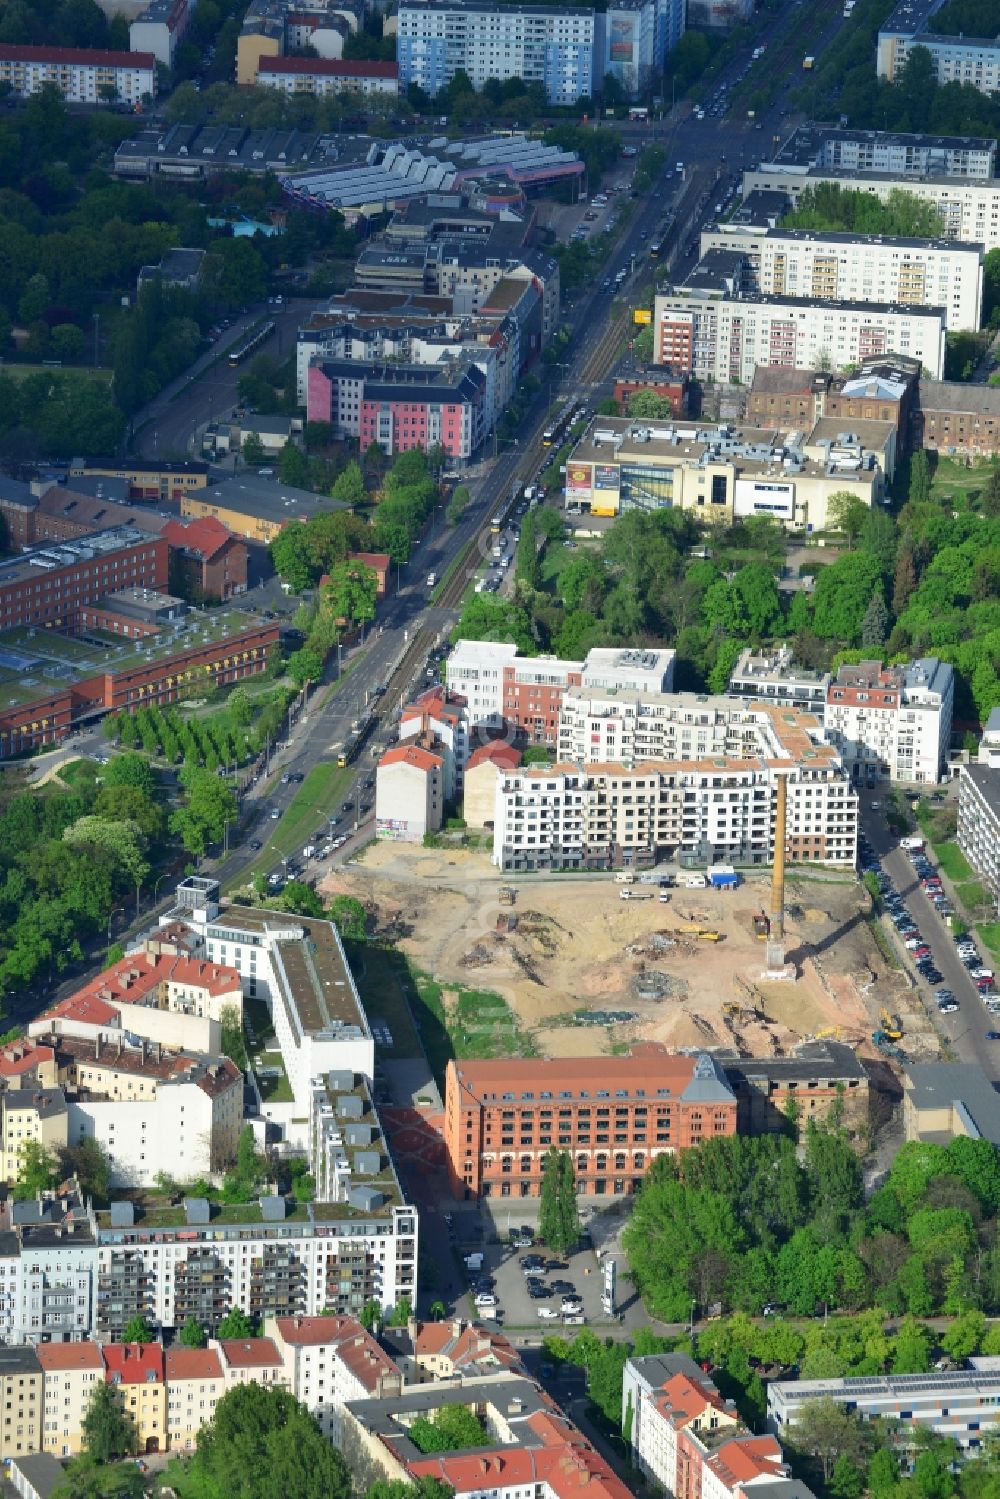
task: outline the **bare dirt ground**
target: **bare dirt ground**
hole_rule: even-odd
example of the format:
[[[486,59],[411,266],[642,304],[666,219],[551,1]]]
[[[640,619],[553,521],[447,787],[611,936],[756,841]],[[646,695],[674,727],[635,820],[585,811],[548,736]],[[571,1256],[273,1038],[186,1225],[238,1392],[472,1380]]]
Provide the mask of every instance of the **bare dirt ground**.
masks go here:
[[[323,894],[354,893],[377,912],[378,925],[395,929],[410,960],[441,982],[495,990],[506,999],[542,1054],[560,1056],[623,1050],[632,1040],[657,1039],[671,1047],[730,1046],[747,1055],[784,1054],[807,1037],[837,1037],[874,1056],[870,1038],[883,1006],[901,1016],[909,1056],[935,1056],[938,1038],[905,977],[888,966],[866,925],[868,897],[857,883],[820,877],[818,870],[788,884],[785,951],[798,976],[794,982],[763,980],[765,944],[754,937],[751,918],[769,903],[769,879],[752,877],[734,893],[671,890],[669,903],[661,904],[651,886],[633,886],[637,897],[624,902],[611,876],[532,878],[519,884],[513,932],[497,931],[497,918],[510,912],[497,899],[501,881],[485,854],[375,844],[356,865],[330,873],[320,887]],[[699,939],[692,928],[719,931],[718,942]]]

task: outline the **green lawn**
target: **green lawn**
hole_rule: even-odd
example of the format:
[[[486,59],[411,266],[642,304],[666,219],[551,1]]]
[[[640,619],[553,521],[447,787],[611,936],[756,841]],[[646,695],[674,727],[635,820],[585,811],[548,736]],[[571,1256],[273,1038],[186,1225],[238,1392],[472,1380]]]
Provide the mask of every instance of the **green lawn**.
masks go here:
[[[335,811],[351,777],[351,769],[339,769],[333,761],[319,763],[309,771],[281,819],[268,822],[261,835],[266,844],[252,866],[232,883],[242,886],[250,883],[256,874],[268,870],[281,857],[288,856],[309,839],[316,827]],[[268,834],[265,842],[263,834],[266,830]]]
[[[387,1025],[393,1037],[392,1058],[419,1058],[423,1053],[420,1037],[415,1025],[408,998],[414,996],[414,987],[405,958],[397,951],[359,942],[346,942],[345,946],[349,962],[357,984],[364,1009],[371,1023]]]
[[[932,497],[947,497],[958,491],[979,490],[987,480],[992,466],[987,462],[967,467],[962,463],[946,457],[938,457],[934,470],[931,489]]]
[[[1000,959],[1000,921],[977,923],[976,932],[995,958]]]
[[[956,883],[971,880],[973,876],[973,871],[956,843],[947,842],[935,845],[935,852],[942,870]]]
[[[956,885],[956,893],[965,911],[974,923],[976,911],[982,908],[992,908],[993,903],[988,892],[982,884],[973,881],[968,883]]]
[[[111,383],[113,371],[107,368],[66,364],[55,366],[38,363],[17,363],[0,359],[0,367],[5,375],[20,379],[39,374],[54,375],[64,375],[69,374],[90,379],[106,385]]]
[[[427,1059],[443,1092],[446,1063],[452,1059],[481,1059],[537,1055],[531,1037],[519,1030],[516,1019],[503,997],[495,992],[439,983],[427,974],[414,969],[413,977],[418,1003],[417,1022]]]

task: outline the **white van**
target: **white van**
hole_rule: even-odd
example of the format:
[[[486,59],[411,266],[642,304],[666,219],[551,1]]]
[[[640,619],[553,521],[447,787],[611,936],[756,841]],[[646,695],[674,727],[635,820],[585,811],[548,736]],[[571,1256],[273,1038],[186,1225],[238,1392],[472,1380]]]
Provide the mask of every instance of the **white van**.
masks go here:
[[[707,879],[705,875],[700,873],[695,872],[693,873],[682,873],[678,878],[678,883],[681,888],[692,889],[703,889],[707,888]]]
[[[631,885],[635,883],[635,874],[631,871],[618,871],[615,875],[615,883],[622,885]]]
[[[427,587],[432,588],[437,584],[437,576],[436,572],[432,571],[428,573],[427,580]]]

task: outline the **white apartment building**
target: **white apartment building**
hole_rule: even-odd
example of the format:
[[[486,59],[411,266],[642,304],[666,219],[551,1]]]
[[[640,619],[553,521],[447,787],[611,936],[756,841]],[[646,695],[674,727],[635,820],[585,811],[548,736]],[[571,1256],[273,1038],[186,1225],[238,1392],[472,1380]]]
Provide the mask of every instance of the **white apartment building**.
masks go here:
[[[738,293],[734,285],[719,284],[679,286],[655,298],[654,326],[655,362],[700,378],[751,385],[757,366],[844,369],[892,351],[916,358],[935,379],[943,378],[947,322],[944,309],[857,301],[811,300],[805,293],[768,296]]]
[[[44,1397],[42,1427],[42,1450],[57,1458],[74,1457],[83,1450],[83,1425],[96,1385],[105,1380],[105,1362],[99,1346],[89,1341],[38,1343],[36,1353],[43,1372]]]
[[[977,756],[978,764],[1000,769],[1000,707],[992,709],[985,725]]]
[[[879,76],[894,80],[905,65],[912,49],[917,46],[925,48],[930,55],[936,79],[940,86],[952,82],[971,85],[981,92],[991,94],[1000,89],[1000,45],[995,40],[972,36],[934,34],[933,17],[944,6],[945,0],[902,0],[879,29],[877,48],[877,71]]]
[[[59,1200],[50,1196],[11,1204],[11,1230],[0,1242],[0,1343],[59,1343],[87,1337],[96,1317],[98,1249],[96,1220],[88,1204],[73,1190]]]
[[[671,690],[676,652],[671,649],[625,650],[618,648],[594,648],[581,663],[548,656],[521,657],[514,644],[459,640],[445,665],[448,690],[466,699],[468,724],[497,728],[507,723],[527,732],[530,738],[555,745],[559,712],[565,690],[574,686],[611,690],[618,688],[660,692]]]
[[[894,191],[903,190],[936,208],[941,216],[942,232],[948,239],[968,244],[981,243],[986,251],[1000,247],[1000,180],[994,178],[965,180],[958,177],[917,177],[893,173],[857,175],[849,169],[802,168],[782,163],[762,163],[759,167],[743,173],[743,194],[759,189],[786,193],[794,205],[805,189],[826,184],[869,194],[885,202]]]
[[[261,998],[268,1004],[294,1103],[264,1103],[265,1116],[284,1129],[285,1137],[303,1141],[312,1078],[334,1067],[347,1068],[371,1079],[374,1068],[374,1043],[338,933],[332,923],[239,906],[220,907],[218,881],[191,876],[177,887],[177,906],[161,920],[164,927],[176,922],[186,927],[210,961],[239,971],[247,998]]]
[[[808,123],[796,127],[775,154],[773,164],[794,165],[804,171],[812,167],[823,169],[842,169],[856,176],[883,173],[920,180],[925,177],[992,178],[996,173],[997,141],[992,138],[853,129]]]
[[[745,259],[740,289],[751,294],[825,302],[873,303],[882,305],[942,309],[949,331],[980,328],[983,287],[983,251],[981,245],[953,241],[881,236],[859,238],[849,233],[760,228],[733,224],[712,226],[701,233],[701,255],[717,250],[736,252]]]
[[[441,755],[409,739],[384,752],[378,763],[376,778],[375,816],[377,837],[393,841],[421,842],[425,834],[439,830],[443,820],[445,792],[445,758]]]
[[[498,769],[492,862],[505,870],[640,868],[668,859],[691,865],[724,862],[761,866],[772,862],[777,775],[772,750],[764,746],[773,734],[752,719],[767,717],[768,709],[748,715],[741,729],[746,741],[736,755],[640,762],[631,767],[616,763]],[[805,726],[807,722],[818,736],[818,724],[804,715],[797,715],[798,723],[783,726],[781,761],[789,761],[786,848],[788,860],[854,866],[859,804],[836,755],[828,755]],[[793,710],[781,710],[780,717],[786,721]]]
[[[109,105],[114,103],[141,104],[145,98],[155,98],[157,91],[156,59],[151,52],[121,52],[15,44],[0,44],[0,83],[6,83],[14,96],[24,98],[39,92],[46,85],[53,85],[68,103]]]
[[[272,1339],[282,1358],[288,1390],[314,1415],[324,1435],[336,1448],[341,1446],[344,1404],[348,1401],[402,1394],[403,1382],[399,1369],[373,1336],[364,1330],[353,1316],[297,1317],[266,1318],[263,1333]]]
[[[219,1352],[213,1348],[187,1348],[176,1342],[165,1350],[164,1358],[167,1389],[166,1414],[167,1446],[171,1451],[192,1451],[196,1447],[199,1429],[213,1420],[217,1403],[228,1390]],[[46,1378],[46,1400],[48,1395],[48,1382]]]
[[[962,1455],[974,1455],[1000,1421],[1000,1373],[992,1357],[970,1359],[971,1369],[932,1373],[770,1382],[767,1387],[768,1398],[767,1427],[778,1435],[792,1430],[802,1405],[817,1400],[829,1400],[855,1411],[864,1422],[884,1417],[896,1423],[900,1447],[915,1445],[916,1427],[929,1428],[939,1437],[956,1441]]]
[[[828,688],[825,718],[825,738],[836,746],[851,777],[859,782],[883,779],[913,783],[934,784],[947,772],[954,701],[954,670],[934,656],[915,660],[904,666],[883,667],[879,660],[843,666]]]
[[[594,91],[595,14],[592,9],[521,4],[498,9],[484,0],[405,0],[398,10],[397,51],[400,89],[405,90],[413,81],[433,97],[448,85],[457,70],[465,70],[477,91],[490,79],[521,78],[525,83],[542,82],[549,103],[570,106]]]
[[[395,62],[373,61],[358,61],[305,57],[278,57],[262,56],[259,61],[256,82],[258,86],[271,88],[290,94],[307,94],[323,97],[348,93],[371,97],[375,96],[394,97],[398,95],[398,66]]]
[[[176,47],[187,31],[194,6],[193,0],[150,0],[149,4],[131,23],[129,29],[129,44],[131,53],[143,52],[152,54],[157,62],[168,68],[173,66]]]
[[[962,766],[959,778],[959,804],[957,838],[962,852],[990,893],[995,904],[1000,908],[1000,769],[980,763]]]
[[[733,669],[725,695],[749,703],[761,701],[784,707],[792,707],[813,713],[822,721],[824,717],[827,691],[832,678],[831,673],[816,671],[796,664],[790,646],[782,645],[778,648],[755,650],[749,646],[742,652]]]

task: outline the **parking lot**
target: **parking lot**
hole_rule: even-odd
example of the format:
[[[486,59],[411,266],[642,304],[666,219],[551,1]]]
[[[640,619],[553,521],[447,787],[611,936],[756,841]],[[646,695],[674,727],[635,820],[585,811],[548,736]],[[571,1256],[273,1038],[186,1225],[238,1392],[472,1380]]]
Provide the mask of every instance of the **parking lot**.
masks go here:
[[[608,1324],[619,1319],[608,1315],[602,1309],[602,1270],[597,1256],[589,1244],[562,1258],[556,1256],[542,1246],[518,1249],[507,1243],[490,1243],[483,1246],[483,1262],[480,1270],[468,1269],[469,1292],[464,1301],[468,1314],[486,1322],[495,1322],[507,1329],[568,1332],[581,1325]],[[475,1286],[481,1286],[496,1299],[496,1307],[474,1305]],[[525,1273],[525,1262],[534,1258],[547,1264],[543,1273],[529,1278]],[[571,1299],[583,1309],[571,1315],[564,1310]],[[536,1288],[534,1296],[529,1293],[529,1283]]]

